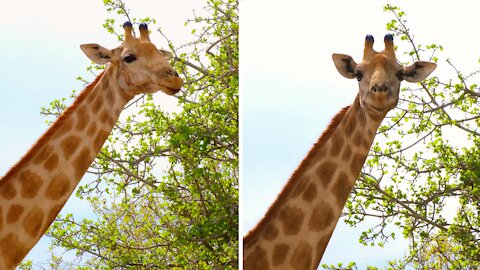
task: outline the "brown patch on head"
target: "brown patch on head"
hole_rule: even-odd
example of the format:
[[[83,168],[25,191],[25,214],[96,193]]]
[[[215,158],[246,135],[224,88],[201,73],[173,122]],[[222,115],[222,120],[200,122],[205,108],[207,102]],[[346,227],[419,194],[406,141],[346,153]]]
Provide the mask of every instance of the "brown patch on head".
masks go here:
[[[43,146],[39,152],[35,157],[33,160],[33,163],[38,165],[48,158],[53,151],[53,147],[47,144],[48,145]]]
[[[326,161],[317,167],[316,172],[316,173],[321,181],[322,185],[322,186],[326,188],[331,181],[333,176],[336,171],[337,167],[337,164],[329,161]]]
[[[30,249],[24,245],[16,234],[10,233],[0,240],[0,252],[4,260],[6,269],[14,269],[22,260],[27,254]]]
[[[96,150],[101,148],[105,141],[108,137],[110,133],[110,132],[105,131],[103,130],[99,130],[94,140],[94,149]]]
[[[263,238],[270,241],[275,239],[278,235],[279,232],[277,227],[276,226],[272,224],[268,224],[265,228],[263,235]]]
[[[295,198],[299,196],[303,191],[306,187],[309,180],[309,177],[303,175],[297,182],[295,187],[291,194],[291,198]]]
[[[52,170],[56,168],[59,162],[59,158],[57,154],[56,153],[52,153],[48,159],[43,163],[44,168],[49,171],[51,172]]]
[[[92,121],[88,129],[87,134],[89,136],[93,136],[95,133],[97,129],[97,126],[95,122],[93,121]]]
[[[252,253],[247,256],[244,261],[244,269],[255,270],[260,270],[264,269],[266,270],[270,269],[269,262],[268,260],[266,251],[262,248],[257,246]]]
[[[78,121],[76,127],[77,130],[80,131],[84,130],[86,127],[89,121],[89,114],[85,106],[81,106],[79,109],[78,114]]]
[[[84,174],[89,167],[92,162],[92,159],[90,151],[88,147],[84,147],[80,153],[78,154],[73,162],[73,165],[75,169],[75,178],[79,180]]]
[[[65,174],[61,173],[57,175],[56,175],[49,184],[46,190],[45,189],[45,194],[46,198],[53,200],[56,200],[62,197],[67,193],[70,191],[70,182],[68,178]]]
[[[290,259],[290,265],[293,269],[298,270],[300,270],[311,269],[312,265],[312,249],[311,245],[305,242],[300,242],[296,247]]]
[[[362,168],[364,164],[366,159],[366,155],[357,153],[356,154],[355,153],[351,162],[351,172],[354,177],[357,177]]]
[[[317,193],[317,188],[315,183],[311,182],[306,189],[303,194],[302,199],[308,202],[310,202],[316,197]]]
[[[353,142],[356,147],[358,147],[362,144],[363,138],[363,137],[360,131],[358,130],[357,130],[354,135]]]
[[[287,256],[288,252],[290,248],[288,245],[284,244],[276,244],[273,251],[272,258],[273,266],[277,266],[283,263],[285,260]]]
[[[343,161],[347,161],[350,160],[350,159],[352,155],[352,149],[350,145],[347,145],[344,150],[342,154],[342,159]]]
[[[332,187],[332,191],[335,196],[336,197],[339,208],[343,208],[350,193],[353,187],[353,185],[349,179],[347,174],[346,174],[342,171],[339,175],[337,179],[337,180]]]
[[[18,204],[15,204],[11,205],[7,213],[6,218],[7,223],[13,223],[17,221],[20,217],[22,214],[24,210],[24,207]]]
[[[60,145],[63,151],[65,159],[67,159],[68,160],[75,152],[79,145],[81,141],[81,140],[79,137],[72,135],[66,138],[61,141]]]
[[[286,207],[282,209],[279,215],[279,220],[281,221],[284,234],[289,235],[294,235],[299,232],[304,220],[305,214],[300,208],[296,207],[286,206]]]
[[[30,236],[35,237],[39,235],[41,231],[44,217],[44,212],[41,208],[37,207],[34,207],[27,215],[24,220],[23,223],[23,227],[24,229]]]
[[[36,173],[32,173],[32,172],[28,170],[26,171],[21,173],[19,177],[19,181],[21,184],[21,196],[24,198],[32,198],[36,195],[43,183],[43,178],[42,180],[41,176]]]
[[[265,216],[254,229],[249,232],[244,238],[244,246],[251,246],[251,243],[258,239],[260,234],[271,219],[277,216],[278,210],[288,200],[294,195],[300,195],[308,182],[305,182],[305,186],[299,189],[299,193],[297,194],[295,190],[301,178],[305,176],[305,172],[309,167],[312,162],[317,160],[320,154],[326,153],[327,143],[339,126],[350,108],[350,106],[347,106],[334,116],[334,117],[327,128],[312,148],[306,157],[295,171],[276,200],[270,207]]]
[[[16,190],[13,184],[7,182],[2,185],[4,186],[1,186],[0,193],[1,196],[8,200],[14,198],[16,194]]]
[[[331,206],[329,204],[322,200],[319,204],[316,205],[312,212],[309,223],[309,230],[317,232],[322,231],[329,227],[331,225],[335,218],[334,213]]]
[[[338,136],[332,137],[332,147],[330,152],[332,156],[332,157],[336,157],[341,152],[344,142],[343,138],[344,137],[336,135]]]

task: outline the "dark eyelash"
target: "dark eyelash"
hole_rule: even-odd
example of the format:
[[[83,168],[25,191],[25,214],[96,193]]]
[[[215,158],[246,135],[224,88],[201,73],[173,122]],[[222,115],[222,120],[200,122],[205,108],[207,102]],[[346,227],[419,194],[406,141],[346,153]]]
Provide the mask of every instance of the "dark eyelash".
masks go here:
[[[135,55],[131,54],[132,55],[128,55],[123,58],[123,61],[127,63],[130,63],[136,60],[137,59]]]

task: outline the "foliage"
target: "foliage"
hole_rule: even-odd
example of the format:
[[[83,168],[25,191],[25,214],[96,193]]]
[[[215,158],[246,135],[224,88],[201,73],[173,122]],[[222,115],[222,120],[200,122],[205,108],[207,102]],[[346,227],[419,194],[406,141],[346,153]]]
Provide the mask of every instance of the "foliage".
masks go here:
[[[193,28],[191,42],[182,46],[174,44],[160,29],[156,30],[164,36],[174,54],[174,67],[185,81],[182,92],[177,95],[179,112],[167,112],[157,105],[152,95],[142,96],[129,105],[130,114],[120,120],[89,170],[89,175],[78,189],[76,195],[89,202],[97,218],[79,220],[73,215],[59,216],[47,233],[53,240],[52,247],[56,253],[50,263],[52,269],[72,268],[81,269],[238,269],[238,49],[238,0],[207,0],[201,16],[194,14],[194,18],[186,21],[185,25]],[[121,38],[115,31],[119,25],[116,21],[148,22],[151,30],[156,21],[152,18],[132,18],[125,2],[118,0],[104,0],[104,4],[112,17],[105,20],[104,28]],[[45,115],[56,115],[65,108],[62,101],[53,101],[51,107],[42,109]],[[68,260],[64,253],[75,254],[74,260]],[[87,68],[93,72],[104,67],[92,67]]]
[[[403,269],[407,267],[418,269],[477,269],[480,265],[480,127],[480,89],[474,80],[479,71],[463,73],[451,61],[440,56],[444,48],[437,44],[422,45],[417,43],[412,32],[407,26],[406,14],[397,7],[388,5],[384,9],[395,17],[387,24],[387,29],[397,36],[397,46],[402,49],[397,52],[397,56],[405,65],[418,60],[434,61],[450,67],[451,75],[440,78],[433,76],[417,85],[405,84],[401,90],[401,98],[397,109],[389,113],[378,132],[376,141],[344,211],[345,222],[353,226],[367,219],[377,224],[361,234],[360,242],[366,245],[381,245],[397,236],[393,231],[400,230],[409,241],[409,252],[403,259],[389,262],[389,269]],[[391,223],[398,228],[392,231]]]

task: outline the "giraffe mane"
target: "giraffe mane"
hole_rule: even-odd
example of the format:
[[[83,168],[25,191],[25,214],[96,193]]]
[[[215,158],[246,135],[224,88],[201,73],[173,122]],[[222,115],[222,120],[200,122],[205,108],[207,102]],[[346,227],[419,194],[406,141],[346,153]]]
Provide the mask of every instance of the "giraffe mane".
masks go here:
[[[5,184],[8,180],[13,178],[23,166],[24,164],[28,163],[41,148],[43,145],[59,128],[64,121],[76,108],[91,92],[103,76],[105,72],[105,69],[96,77],[94,81],[87,86],[76,98],[71,106],[64,111],[55,121],[51,126],[36,142],[22,158],[2,177],[0,177],[0,187]]]
[[[248,232],[248,234],[243,238],[244,246],[245,247],[255,243],[255,240],[259,237],[258,234],[267,225],[267,221],[277,214],[277,207],[289,198],[288,197],[291,192],[300,178],[301,172],[305,170],[319,151],[325,144],[335,131],[351,106],[346,106],[334,116],[327,127],[318,140],[313,146],[306,156],[291,176],[289,180],[280,193],[273,204],[270,207],[267,212],[257,226]]]

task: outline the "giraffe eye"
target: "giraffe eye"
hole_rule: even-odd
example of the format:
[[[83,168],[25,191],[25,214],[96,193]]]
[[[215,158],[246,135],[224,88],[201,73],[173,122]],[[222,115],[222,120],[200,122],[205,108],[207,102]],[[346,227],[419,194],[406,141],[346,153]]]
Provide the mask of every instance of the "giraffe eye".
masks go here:
[[[126,63],[130,63],[136,60],[137,59],[135,55],[131,54],[129,55],[128,55],[124,57],[123,56],[123,61]]]
[[[355,78],[356,77],[358,81],[362,81],[361,80],[363,77],[363,73],[357,70],[356,70],[354,74],[355,74]]]

